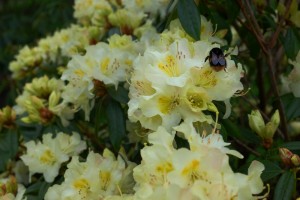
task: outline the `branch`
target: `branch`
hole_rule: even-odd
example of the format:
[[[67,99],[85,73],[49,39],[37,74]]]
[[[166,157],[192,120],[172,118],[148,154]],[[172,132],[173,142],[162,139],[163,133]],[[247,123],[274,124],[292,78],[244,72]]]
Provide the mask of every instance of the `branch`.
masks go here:
[[[254,15],[253,11],[249,2],[249,0],[245,0],[246,4],[244,4],[242,0],[237,0],[238,3],[245,17],[249,23],[251,28],[251,32],[254,34],[262,49],[266,58],[270,76],[271,80],[271,85],[274,92],[276,103],[277,101],[277,106],[279,110],[281,121],[281,126],[284,137],[287,141],[289,139],[287,125],[286,116],[285,118],[285,113],[282,101],[281,102],[279,91],[277,86],[277,82],[274,71],[275,67],[273,60],[272,51],[270,47],[267,44],[261,32],[260,33],[260,28]],[[277,30],[280,32],[281,29]],[[276,31],[274,34],[275,35]]]
[[[260,153],[256,152],[256,151],[245,144],[241,141],[235,138],[233,138],[236,143],[243,147],[247,150],[253,154],[257,157],[260,157],[261,156]]]
[[[251,31],[255,36],[261,47],[264,53],[267,53],[267,49],[265,47],[265,42],[262,33],[260,32],[260,28],[257,22],[255,17],[254,16],[251,6],[249,4],[248,0],[246,0],[247,5],[244,5],[242,1],[243,0],[237,0],[238,4],[239,4],[242,11],[245,17],[250,24]]]
[[[281,18],[279,23],[269,43],[269,48],[273,48],[275,45],[280,33],[283,26],[283,24],[285,20],[288,16],[290,8],[292,1],[293,0],[287,0],[285,13],[284,14],[282,18]]]

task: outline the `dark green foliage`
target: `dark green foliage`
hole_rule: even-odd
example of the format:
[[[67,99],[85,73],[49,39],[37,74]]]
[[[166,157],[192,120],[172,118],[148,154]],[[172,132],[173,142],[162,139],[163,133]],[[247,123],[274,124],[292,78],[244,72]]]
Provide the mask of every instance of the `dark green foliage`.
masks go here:
[[[285,171],[287,172],[283,173],[278,182],[275,188],[274,199],[275,200],[280,200],[287,199],[285,200],[291,199],[295,188],[296,179],[295,174],[291,171]]]
[[[196,40],[199,40],[200,38],[201,19],[198,11],[194,1],[192,0],[179,0],[177,6],[178,16],[181,23],[184,29],[190,36]]]
[[[108,126],[110,134],[110,140],[115,151],[117,152],[119,149],[123,138],[124,138],[126,131],[125,122],[125,118],[121,104],[113,99],[107,99],[108,101],[106,102],[107,104],[105,108],[108,124]]]
[[[5,170],[6,169],[6,165],[8,160],[11,159],[13,160],[17,153],[18,149],[18,144],[19,146],[18,139],[18,134],[16,130],[10,130],[8,131],[4,131],[0,133],[0,172]]]

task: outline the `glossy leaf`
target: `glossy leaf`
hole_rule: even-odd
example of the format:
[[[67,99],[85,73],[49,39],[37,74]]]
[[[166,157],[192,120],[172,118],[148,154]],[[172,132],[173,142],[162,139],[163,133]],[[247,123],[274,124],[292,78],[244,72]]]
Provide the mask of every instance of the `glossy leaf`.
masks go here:
[[[261,177],[264,180],[262,181],[266,181],[270,180],[270,179],[275,177],[282,173],[283,171],[277,164],[267,160],[262,160],[264,161],[260,161],[264,164],[265,168],[265,169],[262,174]]]
[[[16,154],[18,150],[18,135],[16,131],[14,130],[9,130],[11,131],[6,131],[1,133],[0,136],[0,172],[4,170],[6,166],[8,160],[14,157]]]
[[[280,178],[275,188],[274,199],[275,200],[282,200],[287,199],[285,200],[292,199],[293,192],[295,187],[296,179],[296,178],[293,172],[289,171],[286,171]]]
[[[112,87],[108,87],[107,90],[110,96],[115,100],[121,103],[126,103],[124,104],[128,103],[129,99],[128,94],[128,89],[127,91],[124,87],[120,86],[116,90],[114,86]]]
[[[300,36],[297,30],[292,28],[289,28],[287,31],[285,37],[281,39],[283,44],[283,46],[285,50],[285,52],[288,58],[292,59],[296,59],[295,58],[300,48]]]
[[[285,95],[280,98],[282,99],[285,109],[286,116],[288,120],[291,120],[295,118],[300,116],[300,111],[299,107],[300,103],[300,98],[295,98],[293,94],[290,93],[290,94]]]
[[[228,135],[229,136],[235,137],[244,141],[248,141],[247,142],[256,144],[260,143],[260,140],[258,136],[249,130],[245,128],[240,126],[228,119],[224,120],[221,120],[221,124],[223,125],[226,130],[226,132]]]
[[[294,141],[292,142],[288,142],[281,145],[281,147],[287,148],[288,149],[293,152],[296,153],[295,151],[300,151],[300,141]]]
[[[190,36],[196,40],[200,40],[201,19],[200,16],[199,12],[195,3],[194,0],[179,0],[177,6],[178,16],[180,21],[183,28]]]
[[[110,98],[106,107],[106,114],[109,128],[110,136],[110,140],[113,146],[115,151],[118,151],[120,147],[121,143],[122,140],[125,135],[126,130],[125,125],[125,118],[122,107],[121,107],[120,103]]]
[[[50,186],[50,183],[39,181],[28,187],[25,193],[25,197],[26,195],[27,199],[34,200],[39,200],[44,199],[45,194]]]

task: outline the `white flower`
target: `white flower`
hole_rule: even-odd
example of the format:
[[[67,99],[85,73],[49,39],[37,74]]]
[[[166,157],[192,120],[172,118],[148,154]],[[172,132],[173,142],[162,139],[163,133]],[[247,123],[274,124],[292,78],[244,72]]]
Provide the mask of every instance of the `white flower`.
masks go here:
[[[108,14],[112,12],[112,9],[110,4],[109,1],[105,0],[77,0],[75,1],[74,10],[74,16],[78,21],[80,23],[84,25],[88,25],[93,24],[98,26],[102,26],[104,27],[106,23],[106,18]]]
[[[87,47],[85,56],[77,55],[73,56],[72,60],[68,63],[68,67],[64,72],[61,78],[69,82],[62,94],[65,103],[72,103],[75,107],[75,108],[84,110],[85,114],[85,119],[89,121],[89,114],[94,105],[94,99],[97,88],[96,82],[103,84],[104,90],[106,86],[112,85],[117,89],[119,83],[129,79],[132,68],[133,61],[138,52],[137,44],[128,36],[115,36],[110,38],[109,44],[101,42],[96,45]]]
[[[185,132],[191,131],[190,126],[179,126],[176,130],[185,134],[190,140],[188,140],[190,149],[186,148],[174,148],[174,133],[170,134],[161,126],[156,132],[149,134],[149,141],[153,145],[144,147],[141,151],[142,159],[141,164],[134,168],[134,178],[137,183],[135,189],[135,199],[164,199],[168,200],[179,199],[245,199],[256,199],[251,195],[260,193],[264,188],[263,183],[260,177],[261,173],[264,168],[261,163],[254,161],[249,168],[248,175],[233,172],[229,164],[229,158],[227,154],[241,155],[237,152],[228,150],[220,135],[216,138],[216,133],[201,139],[200,135],[195,132],[188,134]]]
[[[63,153],[67,154],[68,156],[72,156],[77,155],[87,148],[86,143],[86,142],[82,140],[81,140],[80,136],[77,132],[73,132],[72,135],[68,135],[62,132],[58,132],[55,138],[55,139],[59,144],[59,148],[61,149]]]
[[[243,75],[241,66],[236,67],[235,63],[228,56],[226,71],[215,72],[206,59],[211,49],[219,46],[205,41],[192,42],[185,39],[179,39],[170,44],[164,45],[158,44],[146,49],[145,53],[137,58],[134,63],[134,70],[132,75],[129,95],[130,97],[128,113],[129,119],[134,122],[140,121],[141,125],[149,129],[155,130],[161,125],[165,126],[169,131],[174,126],[178,125],[181,121],[204,122],[212,123],[212,119],[210,115],[205,115],[202,111],[209,110],[217,113],[217,110],[212,101],[226,101],[238,91],[244,89],[240,79]],[[162,38],[162,44],[166,44]]]
[[[167,7],[171,1],[169,0],[161,0],[153,1],[149,0],[137,1],[127,0],[123,0],[122,3],[126,9],[130,10],[132,12],[143,11],[144,13],[148,13],[154,19],[159,13],[162,18],[165,17],[165,16],[167,12]]]
[[[52,182],[57,175],[61,164],[69,159],[69,157],[64,153],[62,151],[59,147],[59,144],[52,138],[52,134],[45,134],[43,137],[43,142],[42,144],[39,140],[38,142],[31,141],[24,144],[25,145],[27,149],[27,153],[25,155],[21,156],[21,158],[25,164],[29,167],[30,176],[36,173],[42,173],[44,176],[46,181],[48,182]]]
[[[294,67],[292,71],[290,73],[288,77],[289,85],[290,89],[294,95],[296,97],[300,97],[300,51],[299,51],[296,57],[296,60],[294,61],[289,60],[289,61]]]
[[[65,181],[60,185],[55,185],[49,188],[45,196],[45,200],[59,200],[76,199],[80,200],[85,199],[103,199],[110,196],[117,195],[121,192],[126,192],[124,191],[119,191],[123,188],[126,189],[126,186],[120,186],[124,183],[131,185],[133,184],[129,181],[128,183],[129,174],[132,174],[127,169],[124,162],[121,157],[116,158],[111,152],[106,149],[103,154],[103,156],[94,152],[90,152],[85,162],[79,162],[78,157],[73,155],[72,160],[68,165],[68,168],[64,175]],[[129,162],[129,167],[128,169],[132,169],[132,166]]]
[[[38,142],[31,141],[24,144],[27,149],[27,153],[20,157],[23,161],[29,168],[30,176],[36,173],[43,173],[44,177],[47,182],[52,182],[57,175],[59,170],[62,163],[68,161],[70,156],[77,155],[86,148],[85,142],[81,141],[79,134],[74,132],[72,136],[70,136],[64,133],[60,132],[57,137],[53,138],[51,133],[43,135],[43,139],[42,142],[38,141]]]
[[[71,25],[70,27],[56,32],[51,36],[41,39],[38,43],[36,47],[30,48],[26,46],[22,49],[16,57],[16,61],[11,62],[9,68],[13,73],[13,77],[17,79],[22,79],[33,74],[37,74],[37,71],[42,70],[40,66],[46,67],[55,62],[57,66],[64,65],[66,64],[65,57],[69,58],[73,55],[83,52],[84,48],[89,45],[96,42],[103,32],[102,29],[91,26],[87,27],[81,27],[77,25]]]

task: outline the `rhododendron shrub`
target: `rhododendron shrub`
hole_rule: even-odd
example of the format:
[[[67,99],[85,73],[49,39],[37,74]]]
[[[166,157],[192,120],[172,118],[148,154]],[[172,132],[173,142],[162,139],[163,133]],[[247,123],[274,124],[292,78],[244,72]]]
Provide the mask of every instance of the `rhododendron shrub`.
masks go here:
[[[148,199],[181,200],[212,199],[236,200],[255,199],[291,199],[299,196],[298,172],[300,164],[299,152],[300,148],[299,135],[300,42],[299,25],[296,19],[300,12],[296,0],[284,2],[249,1],[218,1],[212,2],[188,0],[74,0],[74,23],[39,40],[33,45],[24,46],[10,63],[11,79],[20,85],[15,101],[0,110],[0,156],[0,199],[40,199],[53,200],[84,199],[91,200]]]

